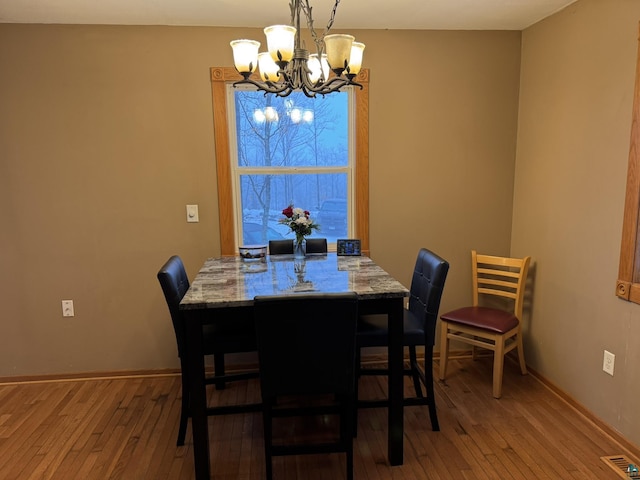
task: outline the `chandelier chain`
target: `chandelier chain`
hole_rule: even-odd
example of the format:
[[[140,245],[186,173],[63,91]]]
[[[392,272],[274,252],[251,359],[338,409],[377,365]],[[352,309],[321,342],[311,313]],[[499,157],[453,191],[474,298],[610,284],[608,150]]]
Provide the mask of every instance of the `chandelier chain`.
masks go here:
[[[318,37],[313,25],[312,8],[309,4],[309,0],[305,0],[300,3],[301,8],[303,11],[307,20],[307,26],[311,34],[317,50],[320,55],[324,52],[324,46],[323,42],[324,38],[328,33],[332,27],[335,20],[336,11],[341,0],[336,0],[332,9],[329,20],[321,38]],[[291,8],[293,14],[293,4],[294,0],[292,0]]]

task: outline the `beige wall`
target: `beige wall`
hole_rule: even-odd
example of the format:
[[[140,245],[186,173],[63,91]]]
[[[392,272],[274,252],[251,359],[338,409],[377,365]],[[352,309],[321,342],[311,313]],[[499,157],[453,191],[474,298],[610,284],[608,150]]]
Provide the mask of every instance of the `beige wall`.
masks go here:
[[[516,255],[531,254],[536,265],[534,302],[525,342],[527,362],[578,401],[635,443],[640,445],[640,413],[636,402],[640,394],[640,306],[617,299],[615,295],[623,212],[640,10],[640,2],[633,0],[581,0],[560,13],[524,31],[522,39],[522,65],[512,241],[512,252]],[[616,354],[614,378],[602,371],[604,349]]]
[[[370,149],[371,189],[371,245],[373,258],[408,286],[416,249],[425,245],[448,259],[452,266],[441,309],[446,310],[469,300],[469,251],[473,248],[496,254],[532,255],[535,263],[534,304],[527,323],[526,353],[529,364],[634,442],[640,443],[640,417],[634,402],[639,393],[640,307],[614,298],[622,218],[640,4],[635,0],[579,0],[576,4],[523,32],[514,32],[467,32],[361,31],[356,36],[367,44],[365,63],[371,71]],[[0,25],[0,301],[0,376],[164,368],[178,366],[169,317],[155,275],[160,265],[174,252],[183,256],[192,277],[205,257],[219,254],[209,66],[231,65],[228,41],[239,36],[261,37],[259,31],[205,28]],[[603,349],[616,353],[615,377],[602,373]],[[200,224],[185,223],[185,204],[200,204]],[[77,316],[62,319],[60,300],[74,299]]]
[[[229,41],[240,36],[260,37],[262,32],[211,28],[0,25],[0,131],[1,293],[0,376],[176,367],[178,363],[168,314],[155,273],[170,254],[182,254],[192,278],[205,258],[219,254],[217,200],[209,67],[232,64]],[[372,257],[407,285],[418,248],[428,246],[449,260],[453,266],[442,307],[446,309],[469,299],[469,251],[473,246],[497,253],[508,253],[510,244],[520,46],[520,32],[410,32],[362,31],[357,36],[367,44],[366,66],[371,70],[370,104],[371,236]],[[200,204],[200,224],[186,224],[185,204]],[[76,316],[62,319],[60,300],[74,299]]]

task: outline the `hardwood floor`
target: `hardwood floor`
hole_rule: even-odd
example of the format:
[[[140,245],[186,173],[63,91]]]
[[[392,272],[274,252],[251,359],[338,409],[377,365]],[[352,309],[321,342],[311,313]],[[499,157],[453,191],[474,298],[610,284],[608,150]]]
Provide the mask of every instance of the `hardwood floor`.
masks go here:
[[[354,442],[354,477],[359,480],[468,479],[618,479],[620,475],[601,460],[602,456],[623,454],[631,461],[638,460],[636,452],[631,452],[530,375],[521,376],[516,365],[507,361],[502,399],[492,398],[491,358],[473,362],[469,359],[451,361],[447,382],[435,384],[441,432],[432,432],[426,407],[408,407],[405,411],[405,431],[404,466],[389,467],[386,455],[386,413],[384,409],[361,409],[358,414],[358,435]],[[189,480],[194,478],[190,426],[185,447],[176,447],[180,398],[180,376],[158,376],[75,380],[0,385],[0,480],[61,479]],[[265,472],[261,416],[257,413],[210,417],[212,479],[263,479]],[[344,455],[334,454],[275,458],[274,480],[307,479],[344,479]],[[252,380],[228,385],[226,391],[211,391],[212,404],[259,399],[259,382]],[[384,380],[367,376],[360,382],[361,398],[374,398],[384,395]]]

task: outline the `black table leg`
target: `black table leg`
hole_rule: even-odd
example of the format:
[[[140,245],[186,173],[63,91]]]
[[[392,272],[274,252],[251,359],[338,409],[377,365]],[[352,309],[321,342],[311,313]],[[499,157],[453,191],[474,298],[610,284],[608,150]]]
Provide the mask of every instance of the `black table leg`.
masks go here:
[[[190,390],[190,407],[193,437],[194,461],[196,480],[210,480],[210,465],[209,442],[205,382],[204,384],[205,365],[204,367],[202,324],[200,316],[204,310],[184,310],[184,317],[186,322],[187,350],[187,361]]]

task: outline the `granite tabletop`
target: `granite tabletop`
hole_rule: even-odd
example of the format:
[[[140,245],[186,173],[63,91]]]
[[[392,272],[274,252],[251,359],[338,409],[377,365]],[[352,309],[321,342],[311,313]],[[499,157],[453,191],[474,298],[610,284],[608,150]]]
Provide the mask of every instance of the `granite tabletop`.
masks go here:
[[[294,259],[292,255],[269,255],[261,259],[248,261],[237,257],[210,258],[206,260],[180,304],[180,309],[219,308],[249,306],[253,305],[253,298],[258,295],[287,295],[301,292],[318,293],[356,292],[360,299],[368,300],[372,299],[405,297],[409,295],[409,290],[366,256],[337,256],[334,252],[329,254],[309,255],[302,260]]]

